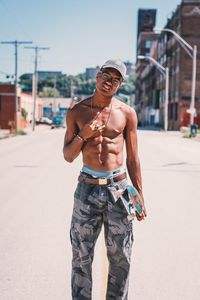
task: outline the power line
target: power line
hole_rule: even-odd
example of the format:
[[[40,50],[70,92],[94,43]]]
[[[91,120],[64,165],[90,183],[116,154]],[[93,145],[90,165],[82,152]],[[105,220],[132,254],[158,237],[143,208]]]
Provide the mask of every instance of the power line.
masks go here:
[[[15,123],[16,131],[18,128],[18,99],[17,92],[18,74],[18,46],[24,44],[32,44],[32,41],[20,41],[16,40],[14,41],[1,41],[0,44],[9,44],[14,45],[15,49]]]
[[[32,85],[32,89],[33,105],[32,123],[32,129],[34,132],[35,128],[35,119],[36,101],[37,94],[38,76],[38,72],[37,68],[38,64],[38,51],[41,50],[48,50],[51,48],[47,47],[40,47],[37,46],[33,47],[24,47],[27,49],[33,49],[35,52],[34,69]]]

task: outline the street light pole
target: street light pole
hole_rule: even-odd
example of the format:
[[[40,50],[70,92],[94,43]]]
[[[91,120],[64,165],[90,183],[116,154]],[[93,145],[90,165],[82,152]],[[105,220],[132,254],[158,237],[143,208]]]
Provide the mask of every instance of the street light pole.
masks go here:
[[[169,69],[167,66],[166,68],[164,67],[157,61],[152,57],[150,56],[146,56],[140,55],[139,54],[138,59],[144,60],[146,59],[152,62],[159,70],[165,77],[165,96],[164,113],[164,131],[167,131],[168,129],[168,112],[169,94]]]
[[[196,82],[196,74],[197,58],[197,47],[198,46],[194,45],[193,52],[193,64],[192,81],[192,89],[191,96],[190,113],[190,125],[193,125],[194,123],[194,116],[196,111],[195,106],[195,98]]]
[[[167,131],[168,129],[168,111],[169,95],[169,69],[167,66],[165,69],[165,102],[164,117],[164,130]]]
[[[178,33],[171,29],[165,28],[164,29],[156,28],[155,31],[160,31],[169,32],[173,34],[179,43],[193,60],[192,67],[192,76],[191,95],[191,99],[189,111],[190,115],[190,125],[193,125],[194,123],[194,116],[196,112],[195,105],[195,100],[196,82],[196,76],[197,58],[197,47],[195,44],[193,47],[184,40]]]
[[[33,76],[32,89],[33,104],[33,108],[32,123],[32,129],[34,132],[35,128],[35,118],[36,104],[36,100],[38,88],[38,73],[37,69],[38,63],[38,47],[36,47],[34,48],[35,52],[35,55],[34,70]]]
[[[14,43],[15,47],[15,78],[14,82],[15,86],[15,121],[16,119],[15,124],[16,129],[17,131],[19,126],[18,121],[18,109],[19,111],[18,102],[18,97],[17,90],[18,84],[17,86],[18,80],[18,45],[16,39]]]

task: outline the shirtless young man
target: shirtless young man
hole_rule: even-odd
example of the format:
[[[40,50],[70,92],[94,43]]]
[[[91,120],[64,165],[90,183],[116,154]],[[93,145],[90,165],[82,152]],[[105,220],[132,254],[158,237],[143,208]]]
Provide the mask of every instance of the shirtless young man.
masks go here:
[[[143,201],[143,211],[141,216],[136,216],[139,221],[146,217],[146,212],[142,192],[141,172],[137,146],[137,119],[135,111],[130,107],[118,100],[113,96],[119,88],[126,74],[126,68],[120,59],[107,61],[96,75],[96,89],[93,96],[81,102],[68,111],[67,118],[67,130],[65,136],[63,152],[66,161],[72,162],[82,151],[83,167],[80,173],[78,185],[75,192],[74,206],[70,231],[73,255],[72,266],[72,300],[91,300],[92,280],[92,265],[95,244],[103,224],[109,264],[109,269],[106,300],[128,300],[128,285],[131,251],[133,239],[132,224],[127,218],[127,212],[123,203],[116,191],[125,191],[127,184],[127,176],[123,166],[124,155],[123,150],[125,140],[126,150],[126,165],[131,182],[139,192]]]

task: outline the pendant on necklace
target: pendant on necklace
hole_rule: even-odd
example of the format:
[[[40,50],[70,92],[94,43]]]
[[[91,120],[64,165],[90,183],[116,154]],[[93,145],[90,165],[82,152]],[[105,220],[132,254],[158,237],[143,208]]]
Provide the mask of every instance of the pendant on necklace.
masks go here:
[[[101,114],[104,109],[107,110],[108,110],[109,109],[109,111],[108,116],[106,122],[103,122],[102,126],[103,125],[106,127],[110,119],[111,114],[112,110],[112,103],[111,101],[110,108],[111,109],[108,108],[110,107],[103,107],[100,111],[100,107],[98,105],[98,110],[97,114],[95,118],[95,120],[97,120],[99,115]],[[91,101],[91,110],[93,117],[94,115],[93,107],[92,102],[92,98]],[[96,130],[96,125],[95,128]]]

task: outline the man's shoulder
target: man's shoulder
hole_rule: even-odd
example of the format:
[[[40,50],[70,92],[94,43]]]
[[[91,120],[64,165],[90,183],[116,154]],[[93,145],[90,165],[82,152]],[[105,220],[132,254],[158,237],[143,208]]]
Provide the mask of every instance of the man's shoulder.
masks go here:
[[[135,109],[132,107],[128,105],[120,100],[116,98],[114,98],[114,102],[115,106],[121,109],[124,113],[131,114],[135,114]]]
[[[82,99],[74,104],[75,105],[70,106],[70,109],[75,112],[80,111],[81,109],[89,107],[91,102],[91,97],[87,97],[89,98]]]
[[[86,97],[88,98],[78,99],[80,100],[75,100],[73,99],[70,105],[70,109],[73,109],[75,107],[81,107],[83,105],[87,105],[88,103],[89,102],[90,102],[91,97]]]

